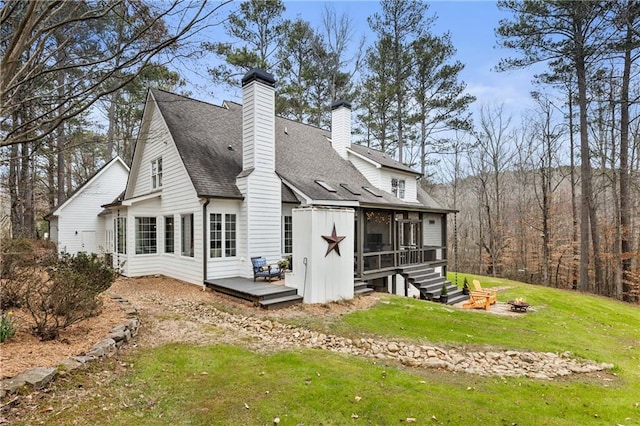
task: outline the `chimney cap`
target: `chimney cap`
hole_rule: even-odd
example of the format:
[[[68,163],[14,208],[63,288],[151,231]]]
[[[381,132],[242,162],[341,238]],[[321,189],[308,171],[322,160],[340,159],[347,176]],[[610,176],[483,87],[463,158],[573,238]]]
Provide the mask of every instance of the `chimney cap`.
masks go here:
[[[273,86],[275,85],[275,79],[273,75],[261,69],[257,68],[253,68],[246,73],[242,79],[242,86],[244,86],[255,80],[258,80],[268,85]]]
[[[352,109],[351,103],[345,100],[336,100],[331,106],[331,110],[333,110],[337,109],[341,107],[344,107],[350,110]]]

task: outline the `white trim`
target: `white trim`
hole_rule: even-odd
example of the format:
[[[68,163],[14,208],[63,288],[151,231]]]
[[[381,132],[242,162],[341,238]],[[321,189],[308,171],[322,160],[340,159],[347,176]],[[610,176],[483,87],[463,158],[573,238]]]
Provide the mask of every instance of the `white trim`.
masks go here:
[[[157,191],[155,192],[138,196],[130,199],[124,200],[122,202],[122,206],[131,206],[136,203],[143,201],[149,200],[158,197],[156,198],[161,198],[162,193],[161,191]]]
[[[100,177],[107,169],[111,168],[114,163],[120,162],[125,168],[128,174],[130,169],[122,159],[118,156],[116,156],[102,167],[99,172],[95,175],[88,181],[83,184],[79,191],[77,191],[68,199],[63,202],[55,211],[51,213],[51,216],[59,216],[60,210],[64,208],[73,200],[87,188],[92,182]]]
[[[383,166],[382,164],[371,159],[354,151],[349,148],[347,148],[347,152],[352,154],[361,159],[373,165],[377,168],[382,168]]]
[[[360,203],[357,201],[335,200],[313,200],[309,204],[317,207],[326,206],[349,207],[359,207]]]
[[[312,199],[305,194],[295,186],[289,182],[285,179],[279,176],[282,182],[290,188],[295,194],[300,196],[304,201],[306,204],[310,204],[312,200]]]

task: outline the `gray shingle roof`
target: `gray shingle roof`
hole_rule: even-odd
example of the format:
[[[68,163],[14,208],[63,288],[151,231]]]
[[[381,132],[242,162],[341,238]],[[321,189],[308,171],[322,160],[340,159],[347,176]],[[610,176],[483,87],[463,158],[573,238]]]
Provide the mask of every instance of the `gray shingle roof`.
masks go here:
[[[233,102],[225,102],[223,106],[217,106],[155,89],[151,89],[152,93],[165,120],[198,195],[205,197],[242,198],[241,194],[235,184],[236,178],[242,170],[242,106]],[[422,204],[403,201],[384,191],[380,191],[382,198],[363,190],[358,196],[340,185],[345,184],[358,188],[371,185],[366,179],[349,161],[345,160],[332,148],[329,140],[330,132],[319,128],[276,117],[276,172],[281,178],[313,200],[355,201],[368,205],[389,205],[424,208]],[[282,195],[284,202],[299,202],[291,190],[283,184]],[[328,191],[315,181],[323,181],[334,188],[335,192]]]
[[[404,164],[397,161],[387,154],[377,150],[360,145],[352,144],[350,147],[351,150],[380,164],[383,166],[410,173],[420,175],[420,173],[414,170],[408,166]]]

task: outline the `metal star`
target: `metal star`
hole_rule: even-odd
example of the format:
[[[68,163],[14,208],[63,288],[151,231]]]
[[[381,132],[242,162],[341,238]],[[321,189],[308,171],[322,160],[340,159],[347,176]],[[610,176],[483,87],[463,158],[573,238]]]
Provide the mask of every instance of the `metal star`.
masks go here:
[[[325,257],[331,252],[335,250],[338,255],[341,256],[339,248],[339,243],[344,240],[347,236],[338,236],[336,230],[335,224],[334,224],[331,236],[321,236],[328,244],[328,248]]]

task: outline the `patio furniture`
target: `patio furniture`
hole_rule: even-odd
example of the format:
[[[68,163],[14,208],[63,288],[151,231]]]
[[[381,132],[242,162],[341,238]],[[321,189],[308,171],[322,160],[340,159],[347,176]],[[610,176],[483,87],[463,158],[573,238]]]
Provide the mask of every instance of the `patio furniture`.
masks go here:
[[[469,301],[468,301],[463,304],[463,308],[469,309],[482,308],[488,311],[490,308],[490,296],[486,292],[470,291],[469,295],[470,297]]]
[[[480,282],[476,279],[473,280],[474,290],[477,292],[482,292],[488,295],[491,304],[495,304],[497,301],[497,290],[494,289],[482,288]]]
[[[276,266],[268,265],[264,257],[251,257],[253,267],[254,277],[254,283],[258,277],[262,277],[271,282],[272,278],[281,279],[283,271]]]

